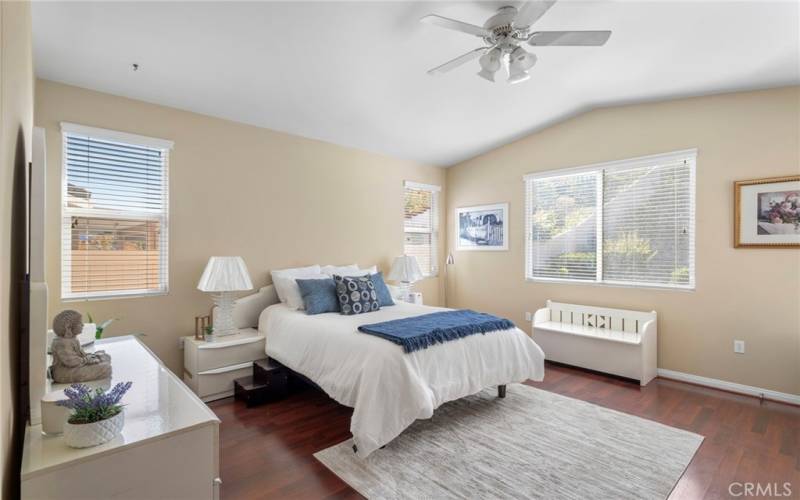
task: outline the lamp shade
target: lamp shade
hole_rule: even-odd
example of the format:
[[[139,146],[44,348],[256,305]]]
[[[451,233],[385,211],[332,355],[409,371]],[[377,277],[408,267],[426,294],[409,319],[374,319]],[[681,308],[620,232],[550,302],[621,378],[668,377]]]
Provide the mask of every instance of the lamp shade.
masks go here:
[[[423,276],[418,264],[417,260],[414,256],[404,255],[398,257],[395,259],[391,270],[387,278],[390,280],[412,283],[423,278]]]
[[[518,46],[514,49],[510,55],[509,64],[509,76],[508,83],[513,84],[528,80],[530,77],[528,70],[536,64],[537,60],[536,55],[526,52],[523,48]]]
[[[482,70],[477,74],[488,81],[494,81],[494,75],[501,67],[501,61],[502,53],[499,48],[494,48],[484,53],[479,60]]]
[[[207,292],[218,292],[251,290],[253,286],[245,264],[242,258],[237,256],[211,256],[197,286],[199,290]]]

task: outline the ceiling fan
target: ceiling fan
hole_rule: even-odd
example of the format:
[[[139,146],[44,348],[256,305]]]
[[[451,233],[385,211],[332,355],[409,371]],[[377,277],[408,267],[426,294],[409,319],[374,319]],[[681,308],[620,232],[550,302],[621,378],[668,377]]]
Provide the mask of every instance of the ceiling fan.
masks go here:
[[[495,74],[505,62],[508,68],[508,82],[512,84],[527,80],[530,76],[528,72],[535,64],[537,60],[536,55],[528,52],[520,45],[526,42],[533,47],[548,46],[603,46],[611,35],[611,31],[532,31],[531,26],[551,8],[557,0],[532,0],[524,3],[519,9],[513,6],[503,6],[484,23],[483,27],[433,14],[422,17],[421,22],[477,36],[483,39],[485,46],[473,50],[428,71],[429,75],[441,75],[477,58],[481,68],[477,75],[490,81],[495,81]]]

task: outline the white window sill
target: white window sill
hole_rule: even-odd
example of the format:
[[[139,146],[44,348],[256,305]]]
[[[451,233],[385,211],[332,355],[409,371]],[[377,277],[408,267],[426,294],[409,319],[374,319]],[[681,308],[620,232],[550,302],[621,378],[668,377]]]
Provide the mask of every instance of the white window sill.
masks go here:
[[[557,278],[536,278],[526,277],[525,281],[533,283],[556,284],[571,284],[617,288],[623,288],[644,289],[658,291],[687,292],[694,292],[696,289],[696,285],[686,286],[675,286],[648,284],[625,283],[605,282],[578,280],[563,279]]]
[[[61,302],[74,302],[97,301],[138,298],[155,297],[165,296],[169,294],[168,290],[164,291],[154,292],[146,292],[123,294],[125,293],[98,295],[92,295],[61,297]]]

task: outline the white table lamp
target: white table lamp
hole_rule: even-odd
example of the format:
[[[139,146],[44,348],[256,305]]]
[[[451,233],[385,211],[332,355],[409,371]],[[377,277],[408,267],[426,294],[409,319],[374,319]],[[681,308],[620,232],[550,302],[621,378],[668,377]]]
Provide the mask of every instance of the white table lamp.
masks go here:
[[[387,277],[388,279],[400,282],[407,301],[410,296],[412,283],[424,278],[419,266],[417,260],[414,256],[405,255],[395,258],[391,271]]]
[[[215,335],[223,335],[232,334],[237,331],[233,321],[234,296],[232,292],[239,291],[251,290],[253,286],[245,264],[242,258],[237,256],[211,256],[197,286],[199,290],[213,293],[213,300],[218,309],[217,313],[213,315],[213,329]]]

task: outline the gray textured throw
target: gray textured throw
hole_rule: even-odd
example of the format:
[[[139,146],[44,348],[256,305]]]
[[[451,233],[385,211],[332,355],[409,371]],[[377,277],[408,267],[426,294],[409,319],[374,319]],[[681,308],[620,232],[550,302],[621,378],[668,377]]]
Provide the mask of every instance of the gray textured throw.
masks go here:
[[[521,384],[509,385],[507,399],[498,399],[494,388],[444,405],[435,411],[433,418],[416,422],[391,443],[362,460],[356,457],[347,441],[316,453],[315,457],[362,495],[374,499],[469,498],[625,499],[665,499],[683,473],[703,440],[703,436]]]

